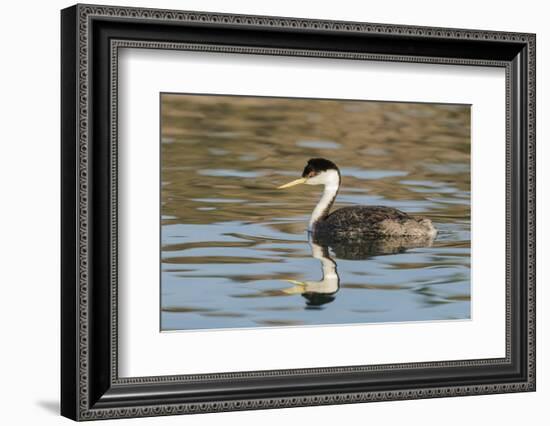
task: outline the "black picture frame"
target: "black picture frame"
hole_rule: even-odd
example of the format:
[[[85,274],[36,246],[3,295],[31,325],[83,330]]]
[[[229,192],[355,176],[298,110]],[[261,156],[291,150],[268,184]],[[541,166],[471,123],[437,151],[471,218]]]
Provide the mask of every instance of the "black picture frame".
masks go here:
[[[535,34],[331,21],[88,5],[76,5],[61,11],[62,90],[61,145],[62,176],[61,389],[61,414],[75,420],[83,420],[286,407],[528,391],[535,391]],[[124,46],[164,49],[182,49],[323,57],[356,60],[376,60],[503,67],[506,71],[506,181],[507,205],[506,218],[506,354],[505,358],[367,366],[329,366],[320,369],[280,370],[186,376],[119,378],[117,352],[117,162],[116,129],[117,49]]]

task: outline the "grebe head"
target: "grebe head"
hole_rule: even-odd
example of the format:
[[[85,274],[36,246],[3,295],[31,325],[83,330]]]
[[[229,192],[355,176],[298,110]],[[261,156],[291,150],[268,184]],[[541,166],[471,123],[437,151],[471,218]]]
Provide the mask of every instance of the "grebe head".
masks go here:
[[[314,185],[323,185],[338,188],[341,179],[339,169],[332,161],[321,158],[313,158],[308,161],[302,173],[302,178],[293,181],[278,187],[279,189],[288,188],[299,184]]]
[[[305,184],[312,185],[316,185],[339,184],[340,178],[340,173],[338,168],[332,161],[321,158],[315,158],[309,160],[302,173],[302,178],[307,178]]]
[[[328,160],[320,158],[315,158],[309,160],[302,173],[302,178],[293,181],[278,187],[279,189],[288,188],[299,184],[316,185],[324,185],[324,189],[321,198],[312,213],[309,224],[308,230],[313,232],[316,224],[327,216],[332,205],[336,197],[340,184],[341,179],[339,170],[335,164]]]

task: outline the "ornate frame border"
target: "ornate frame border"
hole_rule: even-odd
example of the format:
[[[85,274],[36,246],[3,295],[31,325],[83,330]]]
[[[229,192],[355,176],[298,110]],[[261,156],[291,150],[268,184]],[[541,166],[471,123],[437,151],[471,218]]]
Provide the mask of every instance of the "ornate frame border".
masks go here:
[[[118,143],[117,125],[118,105],[118,53],[121,48],[196,51],[241,54],[261,54],[279,56],[296,56],[395,62],[451,64],[479,66],[500,67],[505,69],[507,88],[506,98],[510,96],[510,65],[502,61],[426,58],[420,58],[412,56],[380,55],[288,49],[254,48],[184,43],[170,43],[113,39],[111,43],[111,148],[112,179],[111,208],[112,237],[111,256],[112,273],[111,278],[112,288],[117,289],[117,259],[118,189],[117,185]],[[467,366],[509,363],[511,358],[511,312],[510,278],[509,273],[506,277],[506,358],[466,360],[439,362],[408,363],[341,367],[251,371],[247,372],[165,376],[126,378],[118,378],[118,350],[112,350],[112,364],[111,379],[113,383],[166,383],[177,381],[210,380],[229,378],[236,379],[250,377],[259,377],[283,375],[301,375],[311,373],[321,373],[325,374],[346,372],[391,370],[396,369],[427,367]],[[111,301],[112,348],[117,348],[118,340],[117,315],[118,297],[114,290]],[[507,204],[511,203],[510,192],[510,182],[507,180]],[[507,166],[511,160],[511,154],[509,150],[506,154]],[[507,211],[506,226],[510,226],[509,210]],[[507,147],[510,141],[509,129],[507,129]],[[506,247],[507,253],[510,254],[510,247]],[[507,117],[511,113],[507,107]]]
[[[77,88],[76,135],[76,248],[77,276],[69,285],[76,285],[76,305],[73,312],[77,325],[76,332],[77,352],[74,375],[76,381],[70,387],[79,393],[73,400],[63,396],[66,407],[74,402],[76,406],[63,409],[65,415],[80,420],[268,408],[438,397],[535,390],[535,38],[533,34],[422,27],[255,16],[81,5],[72,8],[77,24],[77,57],[75,84]],[[329,393],[320,395],[224,400],[196,403],[168,403],[128,407],[94,406],[90,396],[90,314],[89,282],[90,274],[90,149],[89,145],[90,83],[91,21],[97,18],[118,18],[151,22],[166,21],[266,28],[313,30],[317,31],[391,35],[408,35],[416,37],[456,40],[504,41],[524,44],[527,49],[527,170],[526,192],[528,241],[527,247],[527,372],[525,381],[478,385],[406,389],[372,392]],[[511,271],[510,267],[511,243],[511,139],[513,130],[510,125],[512,86],[512,65],[508,61],[393,55],[295,49],[264,48],[114,39],[110,41],[111,141],[111,241],[111,299],[110,304],[111,344],[110,379],[112,386],[160,384],[188,381],[202,381],[256,377],[334,373],[415,368],[484,365],[510,363],[511,322]],[[332,58],[493,66],[506,68],[507,140],[507,187],[506,332],[506,358],[461,361],[295,370],[282,370],[190,376],[168,376],[137,378],[119,378],[117,371],[117,226],[117,93],[118,49],[127,47],[227,52],[225,53],[307,56]]]

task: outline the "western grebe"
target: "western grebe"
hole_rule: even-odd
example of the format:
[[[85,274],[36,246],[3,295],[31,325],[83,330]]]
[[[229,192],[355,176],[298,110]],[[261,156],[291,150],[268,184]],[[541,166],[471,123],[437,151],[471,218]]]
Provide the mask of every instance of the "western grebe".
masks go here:
[[[437,232],[430,219],[411,216],[397,209],[383,206],[352,206],[339,209],[329,213],[331,207],[337,195],[341,181],[341,176],[338,167],[331,161],[321,158],[314,158],[309,160],[303,171],[301,178],[278,187],[278,189],[288,188],[299,184],[314,185],[324,185],[324,190],[320,200],[314,209],[309,222],[309,230],[316,241],[341,241],[390,237],[407,237],[432,239],[436,236]]]

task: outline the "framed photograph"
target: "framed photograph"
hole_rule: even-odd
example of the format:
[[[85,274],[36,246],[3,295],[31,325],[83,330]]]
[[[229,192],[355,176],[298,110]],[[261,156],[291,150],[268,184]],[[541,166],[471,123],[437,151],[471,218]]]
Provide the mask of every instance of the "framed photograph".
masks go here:
[[[61,11],[62,85],[62,368],[61,413],[74,420],[86,420],[486,394],[535,390],[535,38],[534,34],[85,5],[77,5]]]

